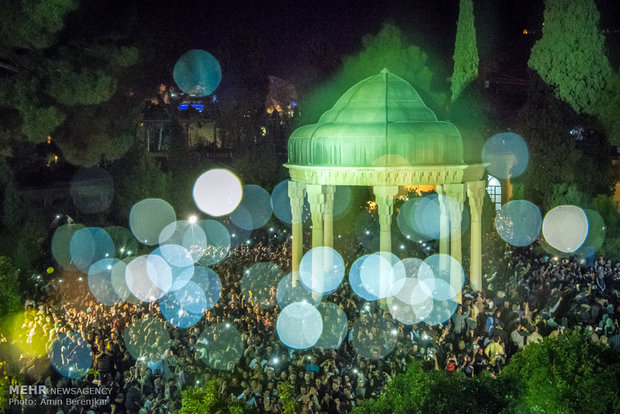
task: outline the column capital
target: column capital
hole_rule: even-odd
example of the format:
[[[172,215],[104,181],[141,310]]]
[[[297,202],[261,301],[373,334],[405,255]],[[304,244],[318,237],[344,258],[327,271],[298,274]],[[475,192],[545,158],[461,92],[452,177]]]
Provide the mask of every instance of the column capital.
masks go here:
[[[312,208],[313,207],[320,207],[322,210],[325,200],[325,196],[323,190],[323,186],[319,184],[307,184],[306,189],[308,196],[308,200]]]
[[[479,221],[482,213],[482,210],[486,188],[485,182],[482,180],[477,181],[467,182],[467,189],[468,203],[469,203],[472,220]]]
[[[288,186],[288,193],[290,201],[292,220],[293,223],[302,222],[303,218],[302,216],[303,210],[304,199],[306,191],[305,184],[300,182],[294,181],[289,181]]]
[[[450,184],[446,184],[442,185],[445,195],[455,200],[461,204],[465,201],[465,194],[466,190],[465,188],[465,184],[461,183],[452,183]]]

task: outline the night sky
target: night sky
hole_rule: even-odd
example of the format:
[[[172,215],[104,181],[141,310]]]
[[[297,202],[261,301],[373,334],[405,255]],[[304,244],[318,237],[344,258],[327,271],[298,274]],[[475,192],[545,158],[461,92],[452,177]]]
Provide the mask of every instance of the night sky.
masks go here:
[[[439,62],[451,65],[459,0],[389,1],[267,1],[230,0],[200,1],[141,0],[105,2],[85,0],[87,12],[75,18],[72,24],[87,35],[93,35],[102,27],[129,30],[136,38],[150,43],[159,55],[161,77],[165,78],[178,57],[191,48],[202,48],[212,53],[220,60],[225,74],[252,66],[252,70],[294,81],[299,72],[313,66],[321,75],[328,76],[338,69],[342,57],[360,50],[362,37],[367,34],[376,34],[385,22],[394,23],[409,36],[413,43],[421,47]],[[489,44],[495,45],[490,49],[491,59],[498,49],[509,50],[516,46],[528,50],[530,44],[521,45],[523,29],[538,30],[542,21],[543,0],[475,0],[479,48],[482,56]]]

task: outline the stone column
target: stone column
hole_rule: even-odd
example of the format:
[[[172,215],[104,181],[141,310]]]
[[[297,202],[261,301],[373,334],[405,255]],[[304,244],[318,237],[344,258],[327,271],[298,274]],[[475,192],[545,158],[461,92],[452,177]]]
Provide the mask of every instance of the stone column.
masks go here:
[[[323,245],[329,247],[333,248],[333,212],[334,202],[335,186],[329,185],[323,186],[324,199],[325,203],[323,219],[324,229]]]
[[[374,186],[373,191],[378,208],[380,227],[380,252],[391,252],[391,228],[393,209],[393,201],[394,197],[398,192],[398,186]]]
[[[461,226],[464,198],[465,200],[465,185],[461,183],[454,184],[444,184],[445,195],[451,199],[447,202],[450,220],[450,254],[458,263],[462,263],[461,234]],[[450,271],[450,285],[454,288],[458,287],[457,298],[458,303],[462,303],[462,294],[461,290],[462,272],[457,266],[451,266]]]
[[[449,254],[449,212],[445,200],[445,192],[443,183],[436,185],[436,193],[438,194],[438,198],[440,207],[440,246],[439,253],[447,255]]]
[[[292,282],[293,286],[295,286],[299,275],[299,270],[301,259],[303,255],[303,210],[305,190],[305,184],[294,181],[289,181],[288,186],[288,193],[290,200],[292,219],[292,256],[291,260]]]
[[[481,255],[482,251],[481,241],[481,217],[484,198],[484,194],[486,186],[484,181],[467,182],[467,192],[470,209],[471,221],[470,229],[471,233],[470,262],[470,286],[476,291],[482,290],[482,259]]]
[[[440,211],[440,229],[439,252],[441,255],[445,255],[440,260],[439,267],[439,271],[443,273],[448,271],[449,262],[445,257],[449,255],[450,231],[450,215],[446,199],[445,189],[443,184],[438,184],[436,187],[436,192],[438,196]]]
[[[323,245],[324,236],[323,231],[323,216],[325,209],[325,198],[323,192],[323,186],[315,184],[308,184],[306,188],[308,195],[308,199],[310,206],[312,225],[312,248],[319,247]]]

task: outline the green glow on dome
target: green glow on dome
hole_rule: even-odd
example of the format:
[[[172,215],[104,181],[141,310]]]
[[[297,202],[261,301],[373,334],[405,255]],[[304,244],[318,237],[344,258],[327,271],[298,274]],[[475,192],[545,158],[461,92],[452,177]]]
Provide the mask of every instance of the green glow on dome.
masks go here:
[[[461,134],[453,124],[437,120],[435,114],[424,103],[413,87],[403,79],[383,69],[379,74],[366,78],[346,91],[332,108],[324,113],[317,123],[300,127],[291,134],[288,144],[289,165],[306,166],[377,167],[458,165],[463,164],[463,144]]]

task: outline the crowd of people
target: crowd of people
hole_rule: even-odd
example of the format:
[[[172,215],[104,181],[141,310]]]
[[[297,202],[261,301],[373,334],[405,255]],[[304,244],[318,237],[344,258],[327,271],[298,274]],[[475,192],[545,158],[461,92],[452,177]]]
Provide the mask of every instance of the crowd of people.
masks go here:
[[[594,341],[602,341],[620,353],[620,264],[600,258],[590,267],[581,265],[573,258],[557,258],[538,255],[530,248],[515,248],[499,243],[487,251],[484,259],[486,288],[477,293],[464,288],[461,302],[451,318],[439,325],[428,326],[424,323],[405,325],[395,320],[381,301],[368,302],[354,294],[345,280],[339,289],[326,298],[337,305],[346,315],[349,329],[336,349],[291,350],[280,342],[276,328],[278,313],[275,287],[257,287],[253,295],[273,297],[269,304],[252,302],[242,293],[241,276],[253,263],[270,262],[290,270],[290,247],[280,243],[237,246],[223,262],[214,267],[222,282],[221,297],[198,323],[186,329],[175,328],[161,316],[157,303],[119,303],[113,307],[100,304],[88,294],[88,285],[65,277],[64,286],[57,285],[36,302],[28,302],[21,334],[3,338],[7,346],[18,340],[32,341],[41,338],[49,343],[60,333],[75,332],[88,343],[92,351],[92,364],[85,376],[70,380],[51,369],[48,358],[24,353],[14,356],[11,365],[19,368],[14,382],[52,387],[96,387],[108,389],[106,403],[95,406],[13,407],[25,412],[76,413],[168,413],[180,408],[182,390],[219,378],[219,397],[242,403],[258,412],[281,413],[283,409],[278,394],[281,385],[288,382],[302,413],[347,413],[364,399],[378,396],[389,381],[404,370],[411,361],[418,360],[428,369],[445,370],[448,374],[460,371],[469,376],[478,376],[485,370],[500,376],[503,367],[514,352],[549,335],[561,335],[565,330],[579,327],[590,332]],[[349,265],[364,252],[358,242],[343,242],[337,247]],[[357,345],[374,339],[377,345],[370,353],[361,351]],[[394,326],[387,336],[380,332],[383,326]]]

